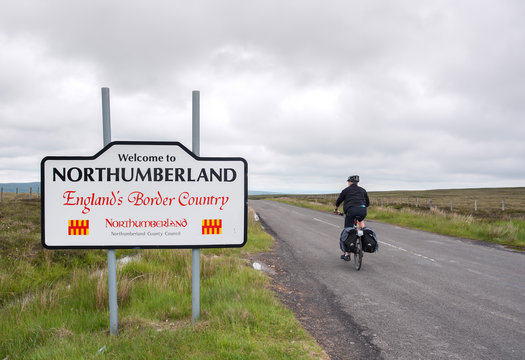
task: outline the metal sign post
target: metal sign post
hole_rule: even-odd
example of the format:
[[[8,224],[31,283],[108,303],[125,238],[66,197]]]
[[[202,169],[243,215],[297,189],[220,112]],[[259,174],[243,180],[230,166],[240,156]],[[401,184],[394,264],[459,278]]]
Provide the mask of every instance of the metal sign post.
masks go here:
[[[118,314],[117,291],[116,262],[116,258],[115,249],[107,249],[108,271],[108,280],[109,302],[110,326],[110,335],[118,335]],[[109,88],[102,88],[102,100],[103,134],[103,145],[106,146],[111,142],[111,132],[110,109],[110,105]]]
[[[192,248],[192,322],[198,321],[200,314],[200,248],[243,247],[247,240],[247,161],[239,157],[200,157],[199,112],[199,91],[193,91],[193,121],[192,132],[193,152],[179,142],[111,141],[109,88],[102,88],[102,108],[104,148],[92,156],[47,156],[41,160],[41,244],[47,249],[106,249],[108,257],[108,280],[110,327],[110,335],[118,335],[117,279],[115,249],[128,248]]]
[[[192,249],[192,323],[195,323],[199,319],[200,313],[200,249]],[[200,156],[200,91],[192,91],[192,151],[196,156]]]

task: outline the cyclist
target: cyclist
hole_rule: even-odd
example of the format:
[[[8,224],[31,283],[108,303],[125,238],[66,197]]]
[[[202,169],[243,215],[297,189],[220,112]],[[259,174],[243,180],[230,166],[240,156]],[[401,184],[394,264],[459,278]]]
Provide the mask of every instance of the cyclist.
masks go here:
[[[364,220],[367,214],[367,208],[369,205],[369,198],[365,189],[357,185],[359,181],[359,175],[353,175],[348,177],[348,187],[342,190],[335,204],[334,213],[338,213],[339,206],[343,203],[343,210],[346,215],[345,218],[344,228],[353,226],[354,218],[358,219],[358,228],[361,229],[365,227]],[[346,261],[350,261],[350,254],[345,250],[345,254],[340,257]],[[344,249],[342,245],[340,249]]]

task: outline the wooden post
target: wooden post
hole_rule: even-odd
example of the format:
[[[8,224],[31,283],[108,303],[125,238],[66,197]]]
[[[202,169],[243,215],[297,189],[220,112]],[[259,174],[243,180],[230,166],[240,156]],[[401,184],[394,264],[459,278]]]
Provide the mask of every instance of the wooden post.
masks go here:
[[[4,201],[3,200],[3,186],[0,190],[0,202]]]
[[[475,200],[474,206],[474,210],[477,211],[477,200]]]
[[[418,198],[417,196],[416,198],[416,208],[418,208],[419,207]]]
[[[450,209],[452,213],[453,211],[453,199],[451,199],[450,205]]]
[[[505,200],[502,200],[502,211],[505,211]]]

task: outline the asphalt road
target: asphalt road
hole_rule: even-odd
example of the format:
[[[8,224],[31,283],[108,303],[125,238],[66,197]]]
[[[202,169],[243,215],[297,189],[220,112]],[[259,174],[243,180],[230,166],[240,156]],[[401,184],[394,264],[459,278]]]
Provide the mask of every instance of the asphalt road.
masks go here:
[[[285,272],[289,273],[290,291],[289,298],[298,312],[296,302],[320,302],[310,305],[302,322],[317,324],[309,327],[326,338],[320,341],[332,358],[436,359],[525,359],[525,254],[507,250],[501,247],[368,221],[366,225],[375,231],[379,240],[379,252],[372,254],[365,253],[361,270],[356,272],[352,263],[341,260],[338,240],[343,224],[343,217],[271,201],[249,201],[269,232],[276,237],[280,244],[274,257],[279,257]],[[303,288],[293,288],[296,283],[302,283]],[[348,338],[344,334],[355,334]]]

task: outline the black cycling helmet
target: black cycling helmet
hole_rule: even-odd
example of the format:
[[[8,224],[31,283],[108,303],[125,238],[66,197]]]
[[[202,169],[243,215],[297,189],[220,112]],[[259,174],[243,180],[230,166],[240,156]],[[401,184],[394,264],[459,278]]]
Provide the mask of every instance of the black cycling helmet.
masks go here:
[[[359,175],[351,175],[353,176],[349,176],[347,180],[349,182],[358,183],[359,181]]]

